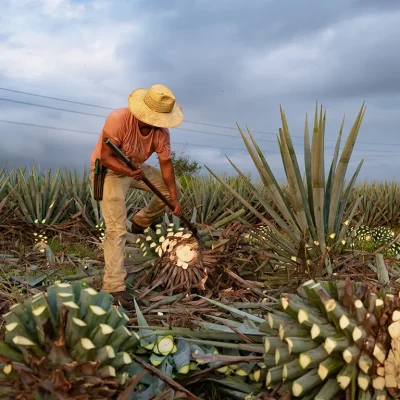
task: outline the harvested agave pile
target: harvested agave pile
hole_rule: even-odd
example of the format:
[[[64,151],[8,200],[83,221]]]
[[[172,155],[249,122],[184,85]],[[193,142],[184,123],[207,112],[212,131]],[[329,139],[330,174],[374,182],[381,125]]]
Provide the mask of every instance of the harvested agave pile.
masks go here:
[[[277,389],[280,395],[289,394],[291,398],[324,400],[335,399],[365,399],[383,400],[400,398],[400,294],[361,283],[353,283],[349,280],[343,281],[316,282],[311,280],[298,287],[298,294],[283,294],[280,298],[281,309],[268,313],[266,320],[210,299],[208,301],[242,318],[243,322],[230,322],[226,319],[219,318],[224,325],[204,323],[210,331],[210,339],[218,331],[229,336],[227,327],[232,326],[235,332],[244,335],[248,344],[242,344],[207,342],[223,347],[228,347],[240,352],[240,356],[261,353],[257,345],[260,333],[264,334],[263,362],[243,363],[240,370],[230,367],[224,374],[235,375],[236,394],[241,389],[243,397],[254,395],[263,387],[269,390]]]
[[[269,387],[285,380],[283,388],[289,388],[295,397],[322,399],[330,399],[339,398],[341,391],[347,390],[352,394],[351,398],[384,400],[397,397],[400,393],[400,311],[400,299],[398,294],[388,293],[371,288],[364,284],[352,284],[349,280],[345,281],[316,283],[312,280],[299,287],[300,296],[287,294],[281,297],[281,306],[285,313],[268,315],[268,322],[270,327],[278,330],[278,337],[265,337],[265,346],[267,353],[273,352],[277,366],[268,371],[266,383]]]
[[[120,395],[135,394],[135,399],[149,398],[156,393],[160,394],[165,388],[164,382],[151,375],[146,375],[140,379],[136,379],[136,385],[132,385],[131,377],[137,378],[143,371],[142,367],[133,360],[133,353],[147,351],[141,344],[149,346],[145,339],[141,339],[136,332],[127,328],[128,317],[124,310],[113,305],[113,297],[105,291],[98,292],[92,288],[80,283],[73,284],[61,283],[49,287],[47,292],[36,295],[20,304],[16,304],[3,317],[5,321],[5,340],[0,342],[0,397],[4,399],[22,399],[26,400],[43,399],[115,399]],[[178,363],[178,370],[185,367],[179,362],[179,341],[176,347],[173,336],[164,337],[150,335],[155,339],[151,349],[155,355],[151,360],[155,366],[154,357],[159,359],[175,352],[175,359]],[[151,385],[151,396],[145,397],[148,393]],[[171,374],[175,364],[171,363]]]
[[[3,316],[6,323],[5,341],[0,341],[0,378],[2,382],[0,392],[4,398],[36,399],[75,398],[85,398],[90,395],[96,398],[112,398],[123,390],[130,376],[128,370],[132,362],[128,351],[136,347],[139,339],[136,334],[130,332],[125,326],[129,319],[123,310],[112,305],[114,299],[108,292],[95,290],[78,283],[71,285],[67,283],[50,286],[47,292],[38,294],[20,304],[12,306],[9,312]]]

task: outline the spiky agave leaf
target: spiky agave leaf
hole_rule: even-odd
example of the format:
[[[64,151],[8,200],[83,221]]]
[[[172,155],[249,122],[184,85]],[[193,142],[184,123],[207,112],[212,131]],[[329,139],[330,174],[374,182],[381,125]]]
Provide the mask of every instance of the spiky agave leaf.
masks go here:
[[[271,232],[265,241],[271,250],[268,254],[278,265],[282,262],[288,265],[303,263],[322,258],[325,262],[326,272],[332,273],[329,258],[324,252],[343,247],[341,243],[359,202],[354,203],[354,208],[348,211],[349,198],[362,162],[360,163],[348,185],[345,188],[345,175],[365,110],[363,104],[340,156],[338,144],[331,165],[328,181],[326,180],[324,168],[325,160],[324,156],[325,114],[316,106],[311,148],[310,149],[308,122],[306,117],[304,150],[306,179],[302,177],[285,115],[281,108],[282,127],[279,131],[278,142],[288,183],[288,193],[283,193],[266,159],[254,138],[248,129],[249,140],[239,127],[240,133],[264,184],[265,194],[257,188],[248,180],[243,180],[265,211],[263,214],[251,204],[239,193],[225,182],[206,166],[207,170],[249,210],[270,228]],[[346,213],[350,213],[348,224],[343,225],[343,220]],[[309,250],[302,254],[304,241]],[[240,170],[230,161],[239,175],[243,176]],[[274,224],[266,217],[265,212],[273,219]],[[343,123],[338,134],[341,139]]]
[[[42,224],[50,225],[58,222],[64,218],[67,208],[74,199],[70,195],[69,190],[64,190],[64,182],[59,178],[60,172],[57,168],[55,173],[51,176],[51,171],[49,170],[44,174],[40,174],[34,165],[32,169],[26,176],[25,170],[19,169],[10,175],[10,185],[17,186],[12,196],[19,205],[18,211],[25,220],[38,226]]]

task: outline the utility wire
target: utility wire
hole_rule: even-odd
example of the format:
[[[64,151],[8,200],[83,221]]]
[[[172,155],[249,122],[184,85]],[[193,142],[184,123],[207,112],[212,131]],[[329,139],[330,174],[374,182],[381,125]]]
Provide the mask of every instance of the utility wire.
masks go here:
[[[99,136],[101,134],[98,132],[87,131],[64,128],[48,126],[29,123],[25,123],[14,121],[4,120],[0,120],[0,122],[5,123],[19,125],[27,126],[31,127],[48,129],[60,131],[66,131],[70,132],[97,135]],[[214,148],[239,151],[246,152],[248,150],[236,148],[212,146],[208,145],[191,143],[187,142],[177,142],[173,141],[172,143],[174,144],[190,146],[196,146],[201,147]],[[262,150],[263,152],[267,152],[267,150]]]
[[[25,102],[11,99],[1,98],[0,99],[1,101],[5,101],[20,104],[26,105],[39,107],[49,109],[60,111],[68,112],[77,114],[93,116],[97,117],[106,118],[106,116],[102,115],[89,113],[72,110],[42,105],[34,103]]]
[[[35,124],[31,123],[25,123],[17,121],[13,121],[0,119],[0,123],[5,123],[32,127],[48,129],[78,133],[90,134],[99,136],[101,132],[86,131],[82,130],[72,129],[42,125]],[[173,141],[174,144],[203,147],[212,148],[240,151],[248,153],[246,149],[242,149],[229,147],[225,147],[214,146],[185,142],[177,142]],[[384,155],[388,153],[393,153],[398,155],[398,151],[385,151],[381,153],[369,149],[361,150],[362,151],[373,151],[376,155],[380,154]],[[274,154],[267,150],[261,150],[267,154]],[[327,146],[324,148],[335,148]]]
[[[33,96],[43,98],[60,101],[70,103],[87,106],[104,109],[109,110],[114,110],[113,108],[96,105],[81,102],[73,101],[65,99],[54,97],[47,96],[21,91],[4,88],[0,88],[0,90],[16,93]]]
[[[107,116],[96,114],[89,113],[78,111],[48,106],[38,104],[34,103],[24,102],[16,100],[10,99],[0,98],[1,101],[6,101],[14,103],[32,106],[61,111],[67,112],[84,115],[106,118]],[[178,130],[195,132],[205,134],[217,136],[228,137],[237,139],[241,139],[239,136],[216,133],[182,128],[172,128]],[[263,141],[272,143],[276,143],[275,141],[264,139],[256,139],[259,141]]]
[[[115,110],[115,108],[108,107],[86,103],[69,100],[61,98],[55,97],[46,96],[33,93],[5,88],[0,87],[0,90],[43,98],[59,101],[86,106],[108,110]],[[237,128],[233,127],[215,124],[211,124],[187,120],[183,122],[194,124],[224,129],[228,129],[237,131]],[[400,143],[388,143],[366,142],[362,142],[360,141],[356,143],[363,144],[371,145],[394,146],[400,146]],[[106,116],[80,112],[71,110],[59,109],[60,108],[46,107],[53,109],[61,111],[74,112],[79,114],[102,117],[102,118],[106,118]],[[37,104],[20,102],[14,100],[8,99],[4,99],[0,98],[0,100],[14,102],[23,104],[36,106],[45,107]],[[272,135],[276,136],[276,133],[255,130],[251,130],[252,133],[258,133],[268,135]],[[302,136],[296,135],[291,135],[292,137],[304,139]],[[326,139],[326,141],[332,141],[336,142],[336,139]],[[184,128],[173,128],[176,129],[180,129],[184,130]],[[261,138],[256,140],[262,140]]]
[[[21,91],[5,88],[0,87],[0,90],[32,96],[59,101],[75,104],[87,106],[97,108],[109,110],[115,110],[115,108],[108,107],[75,101],[54,97],[46,96],[28,92]],[[237,128],[226,126],[197,122],[195,121],[185,120],[186,123],[196,124],[204,126],[216,127],[217,128],[228,129],[237,131]],[[253,132],[271,135],[276,135],[276,133],[260,131],[253,131]],[[302,136],[296,136],[301,137]]]

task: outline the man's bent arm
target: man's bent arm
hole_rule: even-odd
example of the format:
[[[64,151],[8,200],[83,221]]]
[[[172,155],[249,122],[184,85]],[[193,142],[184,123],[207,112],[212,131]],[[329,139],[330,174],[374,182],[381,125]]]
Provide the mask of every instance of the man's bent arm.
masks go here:
[[[103,165],[108,168],[118,173],[120,173],[128,176],[132,176],[133,174],[132,170],[124,164],[117,158],[115,157],[113,152],[112,151],[108,146],[103,143],[102,144],[100,159]]]
[[[163,179],[166,185],[171,197],[171,200],[173,203],[178,202],[178,197],[174,169],[173,165],[172,160],[168,159],[170,160],[159,160],[160,166],[161,171]]]

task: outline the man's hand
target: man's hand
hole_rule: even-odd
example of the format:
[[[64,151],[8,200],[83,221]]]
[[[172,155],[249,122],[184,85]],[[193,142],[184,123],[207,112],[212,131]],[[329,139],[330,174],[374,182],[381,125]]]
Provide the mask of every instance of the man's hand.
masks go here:
[[[131,169],[129,176],[133,178],[133,179],[137,181],[141,181],[144,177],[144,173],[143,172],[140,168],[135,171],[132,171]]]
[[[172,214],[178,217],[182,216],[182,207],[179,202],[178,200],[174,200],[176,201],[171,201],[172,205],[174,206],[174,210],[172,210]]]

